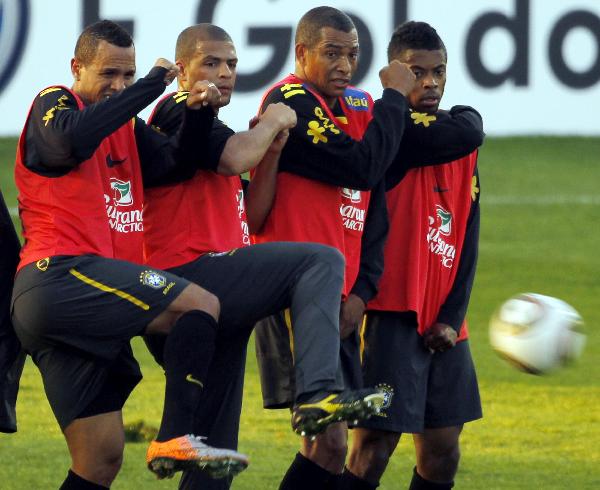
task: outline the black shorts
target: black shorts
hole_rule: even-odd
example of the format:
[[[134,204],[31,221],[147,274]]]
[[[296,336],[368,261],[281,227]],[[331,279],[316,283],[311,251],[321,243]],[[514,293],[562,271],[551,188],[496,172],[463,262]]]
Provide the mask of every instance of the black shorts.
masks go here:
[[[89,255],[81,256],[58,256],[25,266],[16,276],[12,302],[12,317],[16,332],[26,351],[30,353],[41,372],[48,400],[61,427],[65,427],[76,418],[120,409],[131,390],[141,378],[139,367],[132,354],[129,342],[134,336],[142,334],[147,325],[171,303],[190,282],[166,272],[126,262]],[[120,393],[105,407],[101,406],[113,391]]]
[[[264,408],[268,409],[291,408],[294,399],[295,387],[293,348],[293,332],[289,309],[283,312],[266,318],[257,323],[255,327],[255,347],[260,378]],[[338,377],[343,380],[344,389],[357,389],[363,387],[360,360],[360,350],[358,333],[340,341],[340,367]]]
[[[467,340],[459,342],[453,348],[443,352],[430,353],[417,331],[415,315],[410,313],[368,312],[365,329],[361,332],[364,348],[362,355],[364,385],[377,387],[386,393],[385,405],[380,414],[359,423],[359,427],[402,433],[420,433],[426,428],[439,428],[456,426],[482,417],[481,405],[476,375]]]

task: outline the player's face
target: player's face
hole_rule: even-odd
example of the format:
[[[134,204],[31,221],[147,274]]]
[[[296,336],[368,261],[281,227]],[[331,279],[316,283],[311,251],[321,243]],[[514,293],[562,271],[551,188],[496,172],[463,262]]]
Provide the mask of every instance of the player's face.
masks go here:
[[[359,46],[357,33],[354,29],[348,33],[328,27],[321,28],[321,39],[314,47],[308,48],[301,45],[297,45],[297,58],[301,66],[305,79],[314,86],[330,106],[334,104],[337,97],[341,96],[348,85],[357,67],[358,60]]]
[[[443,95],[446,81],[446,57],[443,50],[418,50],[408,49],[403,51],[398,58],[398,60],[409,65],[416,77],[416,83],[414,88],[408,96],[410,106],[415,110],[419,112],[434,113],[438,110],[441,99]]]
[[[194,55],[187,64],[178,60],[177,63],[180,68],[179,82],[181,90],[189,90],[197,81],[206,80],[215,84],[221,93],[221,98],[219,107],[229,104],[232,93],[235,83],[237,72],[236,73],[238,59],[236,55],[235,47],[232,42],[220,41],[199,41]]]
[[[73,90],[83,99],[86,104],[91,104],[102,100],[122,91],[133,83],[136,69],[135,60],[135,47],[119,47],[100,40],[94,60],[84,65],[75,58],[71,63],[72,72],[75,79]]]

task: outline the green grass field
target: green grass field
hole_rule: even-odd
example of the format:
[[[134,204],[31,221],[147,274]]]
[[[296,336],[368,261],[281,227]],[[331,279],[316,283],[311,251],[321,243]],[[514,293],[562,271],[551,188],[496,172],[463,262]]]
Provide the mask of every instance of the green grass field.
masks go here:
[[[482,184],[482,231],[479,266],[469,314],[472,348],[479,374],[485,418],[466,426],[462,440],[462,459],[456,489],[568,489],[579,490],[600,488],[600,278],[600,138],[512,138],[487,140],[480,157],[480,173]],[[497,358],[487,342],[487,323],[491,312],[507,297],[526,290],[560,297],[576,307],[587,322],[588,344],[578,364],[547,376],[537,377],[518,372]],[[18,407],[19,433],[0,436],[0,488],[5,490],[58,488],[69,466],[67,449],[47,404],[36,369],[28,363],[23,377]],[[250,454],[251,466],[235,480],[233,489],[275,489],[300,443],[290,429],[288,412],[262,410],[256,366],[251,343],[249,355],[239,450]],[[127,403],[124,415],[126,422],[142,419],[157,426],[162,406],[162,375],[140,343],[134,344],[146,377]],[[113,489],[176,489],[176,481],[157,482],[144,465],[146,443],[127,444],[124,465]],[[380,486],[384,490],[407,488],[413,464],[411,437],[404,437]],[[15,139],[0,140],[0,186],[10,207],[16,206],[12,173]]]

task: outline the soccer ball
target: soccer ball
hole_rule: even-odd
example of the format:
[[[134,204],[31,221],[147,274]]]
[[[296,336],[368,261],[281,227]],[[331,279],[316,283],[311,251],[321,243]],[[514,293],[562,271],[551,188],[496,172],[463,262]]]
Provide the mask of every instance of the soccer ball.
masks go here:
[[[581,355],[585,342],[585,335],[581,332],[582,319],[575,309],[560,299],[533,293],[526,293],[514,297],[504,302],[491,318],[489,332],[491,345],[498,354],[519,369],[532,374],[542,374],[562,366],[576,359]]]

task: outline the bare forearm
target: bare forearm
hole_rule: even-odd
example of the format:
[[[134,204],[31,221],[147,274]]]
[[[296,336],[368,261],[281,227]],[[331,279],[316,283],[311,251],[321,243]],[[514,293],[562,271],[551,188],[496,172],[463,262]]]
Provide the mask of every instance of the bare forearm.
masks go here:
[[[280,152],[273,152],[269,151],[265,155],[263,159],[258,166],[248,186],[246,198],[246,208],[248,225],[251,234],[255,234],[259,232],[271,210],[275,198],[276,190],[276,184]]]
[[[273,141],[279,130],[278,126],[265,122],[259,122],[255,127],[250,130],[238,133],[230,137],[227,141],[220,158],[217,170],[218,173],[224,175],[239,175],[257,166],[261,161],[270,145]]]

